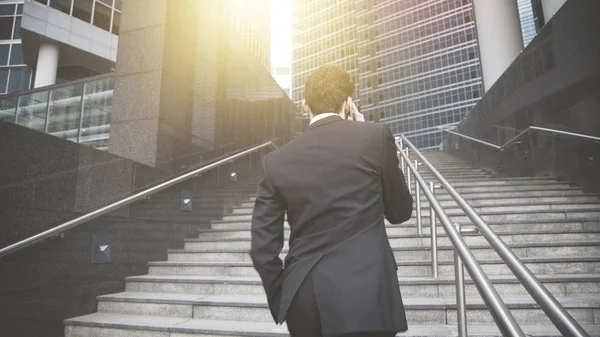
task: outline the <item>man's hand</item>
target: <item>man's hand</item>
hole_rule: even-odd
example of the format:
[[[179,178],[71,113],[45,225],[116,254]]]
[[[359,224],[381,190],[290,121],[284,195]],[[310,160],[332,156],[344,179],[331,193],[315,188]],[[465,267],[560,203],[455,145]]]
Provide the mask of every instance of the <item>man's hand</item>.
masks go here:
[[[354,103],[353,101],[351,105],[351,110],[352,118],[354,121],[365,122],[365,119],[363,114],[361,114]]]

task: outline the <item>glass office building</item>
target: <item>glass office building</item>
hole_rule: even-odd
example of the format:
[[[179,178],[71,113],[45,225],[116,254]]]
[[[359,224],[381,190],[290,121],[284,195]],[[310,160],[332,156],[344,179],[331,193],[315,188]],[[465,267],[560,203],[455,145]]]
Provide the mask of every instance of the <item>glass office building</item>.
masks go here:
[[[354,79],[357,84],[357,90],[354,98],[358,101],[360,87],[359,77],[357,47],[357,34],[356,30],[358,21],[356,15],[357,5],[356,1],[295,0],[293,4],[293,33],[292,92],[292,98],[302,112],[301,102],[304,97],[304,85],[309,75],[322,64],[334,64],[348,72]]]
[[[366,0],[344,1],[299,0],[295,2],[293,84],[293,99],[299,105],[304,95],[304,84],[309,74],[320,65],[330,63],[340,65],[357,78],[357,96],[361,111],[368,120],[386,122],[395,134],[404,134],[417,146],[422,149],[438,147],[443,135],[436,127],[457,124],[477,102],[483,93],[483,85],[472,2],[467,0],[431,1],[416,0],[394,1],[378,1]]]

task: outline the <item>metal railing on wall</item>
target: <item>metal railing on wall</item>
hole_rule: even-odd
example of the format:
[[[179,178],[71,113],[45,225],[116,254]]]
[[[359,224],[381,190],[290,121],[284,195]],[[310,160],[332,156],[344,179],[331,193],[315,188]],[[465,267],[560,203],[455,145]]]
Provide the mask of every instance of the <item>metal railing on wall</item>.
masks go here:
[[[416,165],[411,164],[410,153],[414,153],[418,158],[416,162],[422,163],[437,179],[440,184],[455,201],[497,253],[561,333],[566,336],[581,337],[590,337],[587,333],[573,318],[555,298],[481,217],[411,142],[404,136],[397,138],[398,153],[403,157],[401,167],[405,172],[409,185],[412,174],[419,184],[415,184],[415,189],[422,189],[430,203],[430,208],[434,209],[460,258],[467,268],[486,304],[492,313],[494,320],[505,336],[525,336],[516,323],[510,314],[503,311],[506,307],[493,288],[486,277],[478,274],[477,263],[472,255],[460,237],[460,231],[452,228],[451,223],[437,202],[431,202],[436,199],[434,195],[435,185],[431,182],[428,186],[420,175]],[[458,336],[466,336],[466,322],[460,322],[461,317],[465,317],[464,301],[461,309],[458,296],[464,296],[464,278],[458,275],[460,264],[455,261],[457,288],[457,304],[462,312],[458,312],[459,320],[459,331],[465,331]],[[432,253],[437,250],[437,242],[434,237],[436,219],[432,217],[430,221],[432,234]],[[437,257],[432,256],[433,276],[437,276]],[[527,132],[532,132],[526,130],[509,143],[513,144]],[[478,142],[487,143],[472,137],[461,135],[466,138]],[[417,217],[421,215],[420,203],[417,203]],[[533,127],[531,130],[548,131],[549,129]],[[405,169],[404,164],[408,166],[409,170]],[[417,223],[421,223],[421,219],[417,219]],[[498,145],[490,144],[500,149]],[[572,132],[565,134],[572,136]],[[511,333],[508,329],[515,329]]]
[[[277,148],[273,141],[269,141],[242,151],[185,173],[125,198],[96,210],[83,215],[62,224],[6,247],[0,249],[0,258],[14,253],[22,249],[60,234],[68,230],[114,211],[120,208],[142,199],[192,178],[197,177],[203,173],[214,169],[218,169],[223,165],[228,164],[246,155],[252,163],[252,153],[260,152],[261,158],[264,150],[268,148]],[[217,187],[219,176],[217,170]]]
[[[536,132],[547,133],[557,136],[564,136],[592,141],[600,143],[600,137],[584,134],[571,132],[555,129],[553,129],[535,126],[531,126],[519,133],[519,134],[502,145],[495,144],[473,137],[457,132],[453,129],[442,127],[437,128],[445,132],[467,140],[493,148],[498,150],[503,151],[521,143],[524,138]]]

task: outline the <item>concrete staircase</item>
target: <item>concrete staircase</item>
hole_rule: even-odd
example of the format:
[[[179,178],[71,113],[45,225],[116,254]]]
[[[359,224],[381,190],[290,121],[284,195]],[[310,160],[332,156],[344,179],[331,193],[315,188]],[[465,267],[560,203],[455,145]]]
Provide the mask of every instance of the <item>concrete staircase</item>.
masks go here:
[[[253,197],[233,208],[223,219],[212,222],[212,229],[199,231],[198,238],[185,240],[184,249],[168,251],[168,261],[149,262],[149,274],[126,278],[125,292],[98,297],[98,313],[66,320],[66,337],[93,336],[287,336],[286,328],[277,326],[272,322],[258,275],[252,267],[248,253],[250,246],[250,223],[253,201]],[[591,335],[600,337],[600,197],[582,192],[580,188],[549,178],[496,178],[446,153],[430,152],[428,158],[471,204]],[[431,278],[429,213],[427,200],[423,197],[424,235],[417,235],[415,218],[401,225],[388,225],[387,229],[399,268],[399,280],[409,322],[409,331],[398,336],[456,336],[456,319],[452,247],[441,226],[437,226],[440,264],[438,279]],[[485,240],[478,234],[465,234],[466,241],[525,331],[533,336],[561,336]],[[468,334],[480,336],[501,336],[472,282],[467,279]],[[444,190],[438,190],[438,198],[454,222],[470,225],[469,219]],[[433,179],[431,174],[423,172],[426,181]]]

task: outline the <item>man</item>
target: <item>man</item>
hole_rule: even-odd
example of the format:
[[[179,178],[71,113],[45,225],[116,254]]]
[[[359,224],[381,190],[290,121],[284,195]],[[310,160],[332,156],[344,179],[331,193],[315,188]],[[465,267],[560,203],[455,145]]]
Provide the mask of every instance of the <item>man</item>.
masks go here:
[[[306,82],[305,109],[312,117],[308,130],[291,142],[264,157],[264,179],[259,183],[252,223],[252,247],[250,253],[255,267],[261,276],[273,318],[279,324],[286,320],[291,337],[346,336],[393,336],[399,331],[408,330],[397,278],[397,265],[385,231],[384,216],[392,223],[402,223],[411,217],[413,200],[406,186],[403,174],[399,169],[394,137],[386,124],[360,123],[365,120],[352,103],[354,83],[346,72],[332,66],[324,66],[313,73]],[[284,265],[279,257],[284,241],[284,221],[286,212],[290,227],[289,250]]]

